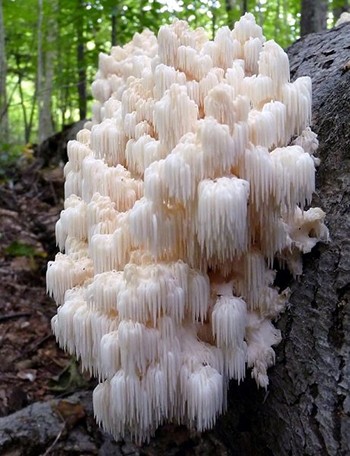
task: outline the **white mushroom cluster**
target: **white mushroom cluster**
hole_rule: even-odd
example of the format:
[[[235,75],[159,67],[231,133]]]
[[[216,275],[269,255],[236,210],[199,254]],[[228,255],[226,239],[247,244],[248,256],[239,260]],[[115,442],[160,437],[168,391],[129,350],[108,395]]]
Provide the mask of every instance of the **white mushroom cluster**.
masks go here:
[[[65,168],[65,206],[55,228],[60,252],[47,268],[47,289],[59,306],[51,325],[60,345],[81,360],[83,368],[100,379],[92,397],[96,418],[117,440],[129,432],[136,441],[148,440],[158,426],[167,421],[182,423],[201,431],[213,426],[218,415],[225,410],[229,379],[244,380],[247,368],[260,388],[268,385],[267,368],[274,364],[275,354],[272,347],[280,341],[281,335],[271,322],[284,310],[288,295],[274,287],[276,257],[296,275],[301,273],[300,252],[308,252],[318,240],[327,240],[328,234],[321,209],[304,209],[310,202],[315,188],[316,136],[309,128],[311,113],[311,82],[307,76],[290,83],[288,56],[275,42],[266,40],[251,14],[245,14],[232,29],[220,28],[211,42],[203,29],[192,30],[182,20],[161,28],[157,37],[148,31],[138,34],[125,47],[113,47],[110,55],[100,54],[99,68],[92,90],[95,100],[93,118],[68,146],[68,162]]]

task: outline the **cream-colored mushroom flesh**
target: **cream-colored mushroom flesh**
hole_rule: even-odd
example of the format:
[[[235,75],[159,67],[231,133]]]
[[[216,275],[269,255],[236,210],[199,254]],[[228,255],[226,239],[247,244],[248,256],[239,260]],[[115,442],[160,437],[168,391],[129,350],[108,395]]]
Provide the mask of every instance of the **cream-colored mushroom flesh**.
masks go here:
[[[59,306],[51,325],[59,345],[80,359],[83,368],[99,378],[99,383],[92,396],[97,421],[118,440],[130,433],[137,442],[149,440],[158,426],[167,421],[181,423],[201,431],[213,426],[218,415],[225,411],[228,380],[233,379],[240,383],[248,372],[260,387],[268,386],[267,368],[274,363],[275,355],[272,347],[280,341],[280,334],[271,321],[285,309],[288,292],[280,293],[274,286],[274,260],[279,257],[296,275],[301,273],[300,252],[308,252],[318,240],[327,240],[328,232],[323,223],[325,214],[318,208],[305,210],[314,193],[317,139],[309,127],[311,115],[311,83],[309,77],[290,82],[288,56],[274,41],[266,41],[252,14],[245,14],[231,31],[226,27],[219,29],[211,42],[203,29],[192,30],[182,20],[161,28],[157,37],[149,31],[138,34],[125,46],[112,48],[110,55],[100,54],[99,69],[91,90],[95,98],[92,119],[68,146],[68,162],[65,167],[65,205],[56,227],[57,243],[61,252],[48,264],[47,289]]]

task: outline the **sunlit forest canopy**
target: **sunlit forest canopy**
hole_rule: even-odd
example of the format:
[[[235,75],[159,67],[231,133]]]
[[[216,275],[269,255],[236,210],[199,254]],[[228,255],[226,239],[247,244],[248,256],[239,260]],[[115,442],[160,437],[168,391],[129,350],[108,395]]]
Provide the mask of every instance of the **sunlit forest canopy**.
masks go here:
[[[24,144],[40,142],[70,123],[89,117],[91,97],[90,86],[96,72],[99,52],[110,52],[111,46],[126,44],[135,33],[147,28],[156,33],[161,25],[171,22],[175,18],[184,19],[194,27],[204,27],[211,38],[219,27],[226,25],[231,26],[246,11],[254,13],[258,24],[262,26],[267,39],[274,39],[285,48],[300,37],[302,18],[307,19],[303,34],[333,26],[342,12],[349,10],[349,0],[148,0],[125,0],[121,1],[109,0],[86,1],[82,0],[0,0],[0,140],[2,157],[19,153]],[[314,9],[320,16],[315,23]]]

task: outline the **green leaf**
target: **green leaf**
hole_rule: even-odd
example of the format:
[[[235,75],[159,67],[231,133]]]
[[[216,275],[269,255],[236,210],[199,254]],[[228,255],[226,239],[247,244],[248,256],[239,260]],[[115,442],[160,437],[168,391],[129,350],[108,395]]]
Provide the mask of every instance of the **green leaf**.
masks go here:
[[[32,258],[36,256],[42,257],[44,258],[46,257],[46,253],[42,251],[36,250],[33,246],[23,243],[19,241],[14,241],[5,249],[5,253],[10,256],[15,257],[22,257],[20,256]]]

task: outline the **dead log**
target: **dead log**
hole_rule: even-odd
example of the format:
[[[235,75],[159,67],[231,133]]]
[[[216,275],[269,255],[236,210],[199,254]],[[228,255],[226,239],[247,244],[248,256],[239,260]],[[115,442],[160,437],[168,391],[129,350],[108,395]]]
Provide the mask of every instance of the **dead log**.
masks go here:
[[[313,84],[313,130],[317,133],[320,144],[318,155],[321,159],[321,165],[317,172],[317,193],[312,203],[327,212],[326,222],[330,231],[331,241],[328,245],[319,244],[312,252],[304,257],[304,272],[299,281],[292,283],[291,306],[278,323],[283,335],[283,341],[277,349],[277,364],[270,372],[270,384],[267,393],[255,391],[255,386],[248,381],[243,387],[231,387],[230,410],[220,422],[216,431],[234,455],[271,455],[280,456],[319,455],[344,456],[350,454],[350,225],[350,39],[350,22],[335,29],[322,33],[307,35],[288,49],[292,79],[302,76],[311,76]]]

